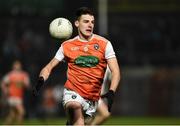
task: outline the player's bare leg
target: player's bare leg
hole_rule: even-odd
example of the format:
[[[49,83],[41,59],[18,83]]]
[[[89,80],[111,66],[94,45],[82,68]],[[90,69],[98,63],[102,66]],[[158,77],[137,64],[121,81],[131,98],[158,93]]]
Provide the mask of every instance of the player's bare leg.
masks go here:
[[[91,122],[90,121],[89,125],[98,125],[103,123],[109,118],[110,114],[110,111],[109,113],[107,106],[103,100],[101,100],[101,102],[98,106],[96,115],[95,116]]]
[[[23,122],[24,117],[25,113],[24,108],[22,104],[20,104],[16,106],[17,113],[16,118],[16,123],[18,124],[22,124]]]
[[[9,112],[5,120],[5,125],[10,124],[8,125],[13,124],[16,114],[15,108],[11,107],[10,106]]]
[[[68,102],[66,105],[66,111],[68,118],[68,125],[84,125],[84,117],[82,111],[82,107],[80,103],[76,102]]]

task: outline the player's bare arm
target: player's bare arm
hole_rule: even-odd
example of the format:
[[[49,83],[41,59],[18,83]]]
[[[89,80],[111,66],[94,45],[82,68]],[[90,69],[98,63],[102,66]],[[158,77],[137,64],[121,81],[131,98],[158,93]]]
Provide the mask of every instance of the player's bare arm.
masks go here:
[[[39,76],[44,78],[45,82],[47,80],[53,68],[57,65],[59,64],[57,63],[61,62],[55,58],[53,58],[41,71]]]
[[[8,88],[9,78],[7,76],[3,78],[1,85],[1,90],[2,88],[3,95],[7,96],[8,94]]]
[[[112,76],[111,80],[111,84],[109,90],[113,90],[115,92],[119,84],[120,78],[120,69],[116,58],[114,57],[115,58],[111,58],[107,60],[108,65],[111,71]]]
[[[38,95],[41,88],[44,84],[45,82],[48,78],[53,68],[57,65],[59,64],[57,63],[61,62],[55,58],[53,58],[41,71],[37,82],[34,88],[33,89],[33,93],[36,97]]]
[[[107,60],[108,65],[111,71],[111,75],[112,73],[111,78],[112,76],[111,80],[111,84],[108,92],[101,97],[103,98],[107,98],[108,104],[108,111],[111,112],[111,110],[113,102],[115,92],[119,84],[120,78],[120,71],[118,63],[116,58],[114,57],[115,58],[111,58]]]
[[[1,88],[4,96],[5,95],[6,96],[8,92],[7,87],[3,82],[1,86]]]

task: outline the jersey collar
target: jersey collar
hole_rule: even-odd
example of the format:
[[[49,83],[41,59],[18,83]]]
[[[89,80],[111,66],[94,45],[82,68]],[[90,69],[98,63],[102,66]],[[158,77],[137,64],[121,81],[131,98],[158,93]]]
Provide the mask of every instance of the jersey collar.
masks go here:
[[[82,42],[87,42],[91,41],[94,37],[94,34],[93,34],[89,41],[81,39],[78,35],[78,40]]]

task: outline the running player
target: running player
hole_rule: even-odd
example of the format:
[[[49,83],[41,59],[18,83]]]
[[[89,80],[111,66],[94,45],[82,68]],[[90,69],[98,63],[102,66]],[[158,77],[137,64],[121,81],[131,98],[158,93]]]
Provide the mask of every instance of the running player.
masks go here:
[[[54,58],[41,70],[38,81],[33,91],[36,96],[44,83],[48,78],[52,70],[58,63],[64,59],[68,62],[67,80],[64,86],[63,104],[68,118],[67,124],[74,125],[84,125],[86,116],[91,117],[95,114],[97,106],[98,101],[100,97],[101,88],[104,76],[105,71],[108,64],[112,74],[112,78],[109,90],[105,95],[107,99],[108,103],[108,108],[110,111],[113,101],[114,94],[118,86],[120,78],[120,72],[118,63],[111,43],[106,39],[98,35],[93,34],[94,26],[95,21],[93,12],[89,8],[84,7],[77,9],[76,16],[75,25],[78,30],[78,36],[75,37],[62,43]]]
[[[22,124],[23,118],[24,118],[25,110],[23,104],[23,99],[25,88],[29,88],[30,84],[29,83],[29,78],[28,74],[24,71],[22,69],[22,65],[20,61],[15,61],[13,64],[12,69],[9,73],[5,75],[2,81],[1,88],[2,88],[3,96],[4,96],[8,99],[7,100],[9,107],[9,112],[6,119],[5,120],[5,124]]]

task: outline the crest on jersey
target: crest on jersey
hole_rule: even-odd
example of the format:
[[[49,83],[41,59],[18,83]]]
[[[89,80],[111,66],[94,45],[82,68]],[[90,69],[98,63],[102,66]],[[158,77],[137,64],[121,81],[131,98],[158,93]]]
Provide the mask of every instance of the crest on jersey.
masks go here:
[[[98,50],[99,48],[99,44],[94,44],[94,49]]]
[[[77,96],[76,95],[72,95],[72,99],[76,99]]]

